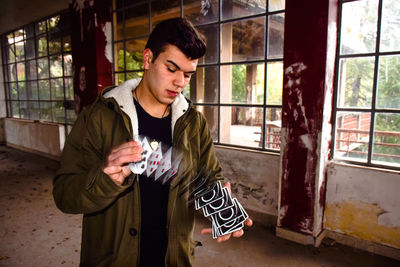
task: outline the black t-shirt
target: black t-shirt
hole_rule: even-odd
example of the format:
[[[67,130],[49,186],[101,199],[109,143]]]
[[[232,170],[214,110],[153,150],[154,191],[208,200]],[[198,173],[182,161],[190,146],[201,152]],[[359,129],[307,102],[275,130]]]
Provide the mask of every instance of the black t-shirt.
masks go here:
[[[150,267],[165,266],[164,260],[165,258],[168,240],[167,239],[167,230],[166,226],[167,220],[167,214],[169,190],[169,183],[163,183],[151,177],[140,175],[139,180],[141,203],[141,229],[140,252],[140,267]],[[171,114],[161,119],[153,117],[144,110],[136,100],[134,101],[138,117],[139,131],[139,136],[146,136],[149,141],[156,140],[162,144],[163,150],[169,148],[172,144]]]

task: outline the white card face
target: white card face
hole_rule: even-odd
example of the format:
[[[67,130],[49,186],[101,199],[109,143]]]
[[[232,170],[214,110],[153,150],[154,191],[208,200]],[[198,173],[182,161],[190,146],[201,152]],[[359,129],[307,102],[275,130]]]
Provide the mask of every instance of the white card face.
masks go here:
[[[140,162],[130,163],[129,166],[132,172],[136,174],[141,174],[146,170],[147,166],[147,161],[148,159],[151,155],[153,151],[150,146],[146,137],[144,137],[141,141],[139,140],[140,144],[141,143],[143,150],[142,155],[142,159]]]
[[[182,152],[181,154],[178,154],[171,164],[171,167],[165,177],[163,181],[163,183],[165,183],[174,176],[177,172],[181,161],[183,157],[183,156]]]
[[[163,157],[161,147],[161,141],[158,145],[157,150],[152,153],[149,158],[147,164],[148,162],[147,170],[146,168],[146,173],[147,177],[151,177],[150,176],[158,167],[160,162]]]
[[[163,156],[156,171],[155,176],[155,180],[159,179],[162,175],[168,172],[171,167],[171,161],[172,151],[172,147],[170,147],[166,153]]]

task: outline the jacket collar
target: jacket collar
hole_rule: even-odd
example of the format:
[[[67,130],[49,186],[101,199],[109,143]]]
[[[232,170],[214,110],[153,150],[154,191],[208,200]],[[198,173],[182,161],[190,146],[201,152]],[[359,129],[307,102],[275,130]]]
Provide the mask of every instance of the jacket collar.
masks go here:
[[[126,113],[129,117],[131,121],[132,128],[132,132],[134,140],[138,140],[139,133],[138,126],[138,121],[136,109],[133,101],[133,97],[132,93],[140,83],[141,79],[132,79],[125,82],[119,86],[103,91],[102,96],[105,98],[114,98],[117,103],[122,111]],[[172,137],[174,132],[174,128],[177,120],[187,111],[189,107],[189,103],[183,95],[179,94],[171,105],[171,117]]]

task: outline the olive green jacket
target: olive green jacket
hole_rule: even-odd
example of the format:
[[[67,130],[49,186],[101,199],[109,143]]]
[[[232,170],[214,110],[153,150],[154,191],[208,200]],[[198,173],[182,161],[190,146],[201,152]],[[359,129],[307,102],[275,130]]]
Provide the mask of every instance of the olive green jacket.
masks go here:
[[[112,149],[133,138],[138,136],[137,117],[132,98],[132,90],[136,88],[140,80],[129,80],[120,86],[105,90],[90,107],[82,111],[66,141],[61,158],[61,166],[53,181],[53,194],[57,208],[66,213],[83,214],[81,258],[81,266],[137,266],[139,261],[141,219],[139,182],[136,175],[131,174],[122,186],[115,184],[102,170],[106,163],[106,158]],[[193,260],[195,243],[193,239],[194,221],[194,209],[190,202],[192,192],[186,189],[200,169],[205,170],[210,182],[221,178],[221,167],[214,153],[212,139],[204,116],[193,108],[183,95],[179,95],[172,105],[172,119],[173,147],[184,154],[176,176],[171,180],[168,204],[167,220],[168,246],[165,260],[166,266],[193,266]]]

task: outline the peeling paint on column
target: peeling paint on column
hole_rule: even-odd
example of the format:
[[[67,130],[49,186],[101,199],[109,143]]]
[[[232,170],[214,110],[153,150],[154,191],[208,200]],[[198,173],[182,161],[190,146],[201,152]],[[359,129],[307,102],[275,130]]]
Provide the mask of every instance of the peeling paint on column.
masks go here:
[[[104,52],[105,56],[110,63],[112,63],[112,26],[111,22],[106,22],[103,28],[102,29],[106,38],[106,43],[105,50]]]

